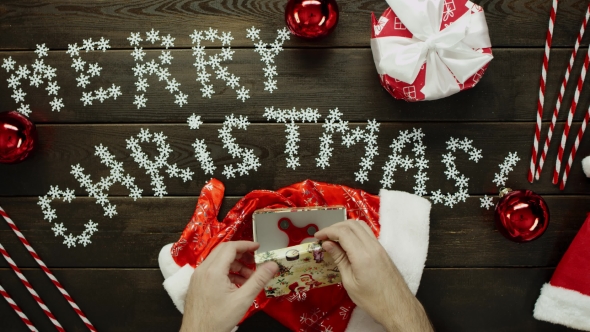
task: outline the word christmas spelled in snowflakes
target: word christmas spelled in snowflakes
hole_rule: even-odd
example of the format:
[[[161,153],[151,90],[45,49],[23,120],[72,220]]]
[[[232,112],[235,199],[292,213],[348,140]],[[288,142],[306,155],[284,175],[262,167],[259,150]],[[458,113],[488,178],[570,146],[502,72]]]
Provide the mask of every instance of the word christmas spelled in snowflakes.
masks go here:
[[[379,181],[384,188],[392,188],[398,171],[412,172],[415,180],[414,193],[421,196],[430,194],[433,202],[450,208],[467,200],[469,179],[458,170],[455,160],[465,154],[467,162],[477,163],[482,157],[482,151],[476,148],[469,138],[460,139],[451,137],[447,143],[447,152],[441,156],[447,179],[453,181],[456,191],[444,193],[440,190],[427,189],[429,161],[426,157],[425,133],[419,128],[399,131],[387,149],[380,149],[377,143],[381,125],[374,119],[360,125],[350,125],[338,108],[322,111],[312,108],[277,108],[270,106],[264,108],[263,116],[268,121],[284,125],[286,135],[284,143],[284,166],[295,171],[302,163],[299,153],[300,124],[322,122],[322,133],[318,140],[319,152],[315,159],[315,167],[325,170],[331,167],[336,144],[348,149],[354,146],[362,146],[364,153],[357,157],[351,156],[352,162],[358,165],[351,175],[360,184],[371,181],[369,172],[380,174]],[[95,155],[109,171],[109,175],[98,179],[87,173],[81,164],[71,165],[71,174],[88,196],[101,206],[104,218],[115,218],[118,214],[116,205],[109,201],[109,190],[115,183],[127,188],[129,198],[135,201],[142,198],[145,191],[150,190],[156,198],[168,195],[166,182],[175,179],[186,182],[191,181],[197,173],[228,178],[244,177],[258,171],[263,164],[255,150],[239,143],[234,135],[235,131],[247,131],[250,125],[247,117],[239,114],[227,115],[216,137],[235,162],[225,163],[220,170],[211,156],[210,148],[198,133],[203,123],[199,114],[192,114],[186,119],[188,128],[195,131],[195,140],[192,145],[196,162],[193,167],[181,168],[170,160],[173,150],[165,133],[143,128],[123,142],[133,161],[150,181],[150,188],[140,188],[135,183],[135,177],[125,171],[125,166],[102,144],[95,146]],[[190,34],[195,79],[200,85],[199,90],[187,91],[169,70],[174,58],[175,37],[153,29],[143,32],[131,32],[126,42],[134,49],[128,54],[135,60],[130,72],[134,76],[133,105],[139,110],[150,106],[146,93],[151,89],[161,89],[167,92],[169,104],[182,107],[190,103],[191,98],[213,98],[219,90],[234,92],[237,102],[245,102],[251,98],[251,92],[240,77],[233,73],[230,66],[236,54],[231,45],[234,38],[232,32],[211,29],[195,30]],[[98,77],[110,69],[90,60],[87,54],[93,52],[106,52],[111,49],[110,40],[104,37],[83,39],[69,44],[67,54],[71,60],[71,70],[75,75],[76,90],[68,93],[80,93],[80,106],[91,107],[99,103],[114,102],[125,92],[115,81],[104,85]],[[63,91],[58,83],[59,72],[44,60],[49,51],[45,44],[38,44],[34,63],[19,64],[11,56],[3,59],[2,67],[8,74],[7,82],[19,112],[28,116],[31,112],[30,105],[26,102],[27,89],[44,88],[51,99],[49,106],[52,111],[60,112],[64,108]],[[87,246],[98,229],[98,223],[91,220],[84,224],[84,231],[74,234],[59,218],[52,202],[59,200],[68,203],[75,199],[74,190],[52,185],[46,195],[39,197],[39,203],[45,220],[53,224],[52,230],[68,247]],[[283,45],[291,37],[287,29],[278,29],[274,41],[266,43],[261,38],[259,29],[252,27],[245,32],[245,37],[252,42],[262,64],[261,73],[264,77],[264,92],[271,94],[280,87],[275,59],[283,50]],[[503,185],[517,158],[514,153],[501,167],[493,182]],[[160,52],[144,52],[144,46],[160,45]],[[387,155],[384,165],[375,166],[375,156]],[[146,145],[156,146],[157,153],[153,156],[143,150]],[[482,201],[482,207],[488,207],[492,200],[486,196]]]

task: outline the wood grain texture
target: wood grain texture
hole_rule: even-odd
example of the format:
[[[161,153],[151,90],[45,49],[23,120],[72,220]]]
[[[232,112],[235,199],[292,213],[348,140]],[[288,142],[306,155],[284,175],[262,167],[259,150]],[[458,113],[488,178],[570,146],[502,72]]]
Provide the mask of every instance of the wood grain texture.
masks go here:
[[[535,320],[532,316],[532,311],[542,285],[550,279],[553,269],[533,268],[526,269],[515,268],[511,269],[425,269],[418,294],[437,331],[568,331],[565,327]],[[102,331],[178,331],[182,316],[174,307],[161,285],[163,279],[158,269],[56,269],[55,273],[96,327]],[[25,270],[25,274],[48,304],[50,308],[68,331],[84,331],[82,323],[40,270]],[[52,326],[10,270],[0,268],[0,280],[34,323],[42,331],[51,330]],[[260,313],[245,322],[239,330],[243,332],[256,331],[289,331],[264,313]],[[3,318],[1,327],[8,331],[26,331],[25,326],[4,301],[0,301],[0,314]]]
[[[56,81],[60,87],[59,97],[64,99],[65,108],[58,112],[52,112],[49,103],[54,98],[47,96],[46,83],[37,88],[30,85],[28,80],[21,80],[22,89],[26,92],[25,103],[29,103],[33,112],[30,118],[37,123],[184,123],[189,115],[194,113],[201,116],[205,122],[220,122],[230,113],[248,115],[250,121],[267,122],[263,116],[265,107],[292,108],[318,108],[322,114],[327,114],[328,110],[337,107],[343,112],[347,121],[364,121],[375,118],[380,121],[452,121],[456,122],[495,121],[534,121],[543,49],[496,49],[490,66],[477,87],[437,101],[410,103],[394,99],[380,86],[370,49],[288,49],[276,56],[278,90],[271,94],[265,91],[263,65],[256,52],[246,49],[238,49],[234,55],[234,61],[226,62],[230,72],[241,77],[240,83],[250,90],[251,99],[243,103],[236,99],[236,92],[225,85],[223,81],[215,79],[215,73],[209,69],[216,92],[211,99],[202,97],[191,50],[172,50],[174,59],[170,68],[171,76],[181,83],[180,90],[189,95],[188,104],[181,108],[175,104],[175,97],[167,91],[165,82],[160,82],[155,75],[148,76],[148,92],[137,92],[132,68],[135,63],[129,51],[117,51],[80,53],[84,61],[98,63],[103,69],[100,77],[89,78],[91,83],[86,89],[77,86],[78,75],[72,67],[72,59],[64,52],[51,52],[44,62],[58,69]],[[550,120],[563,74],[569,60],[571,49],[553,50],[547,82],[545,121]],[[95,90],[101,87],[108,88],[113,84],[120,85],[123,95],[114,100],[108,99],[101,103],[97,100],[90,106],[83,106],[82,93]],[[9,89],[6,80],[12,75],[4,70],[0,71],[0,100],[6,101],[0,105],[0,112],[16,109],[19,105],[12,100],[13,89]],[[571,83],[566,91],[560,121],[566,119],[585,51],[580,53],[572,72]],[[17,62],[17,66],[34,64],[37,55],[32,52],[1,52],[0,59],[10,56]],[[580,121],[590,101],[590,94],[583,92],[575,119]],[[146,108],[139,109],[133,104],[135,95],[144,94],[148,99]],[[160,51],[148,51],[144,61],[159,60]],[[209,54],[216,54],[219,50],[208,50]],[[293,95],[293,91],[297,91],[297,99]],[[587,92],[590,81],[585,84]]]
[[[19,1],[11,0],[0,3],[0,44],[2,49],[34,49],[36,43],[47,43],[51,49],[66,49],[68,43],[81,42],[83,38],[104,36],[112,40],[113,48],[129,48],[126,39],[132,31],[148,31],[152,28],[176,37],[176,47],[191,47],[188,35],[195,29],[203,30],[210,27],[233,32],[235,39],[232,46],[251,47],[251,42],[245,38],[246,29],[254,25],[263,30],[263,39],[274,38],[274,31],[284,26],[284,11],[285,1],[271,0],[198,1],[172,0],[164,2],[155,0],[143,1],[136,0],[123,2],[112,0],[98,2],[69,0],[49,1]],[[551,1],[537,0],[475,0],[484,8],[493,46],[498,47],[512,46],[543,47],[551,5]],[[299,47],[334,47],[343,46],[368,47],[370,35],[370,16],[373,11],[378,17],[387,6],[384,0],[339,0],[340,20],[334,33],[321,41],[313,42],[294,40],[289,45]],[[565,0],[560,2],[556,21],[554,46],[573,46],[587,4],[581,0]]]
[[[158,268],[158,253],[165,244],[177,241],[193,213],[198,197],[185,197],[145,198],[136,202],[122,197],[111,198],[111,202],[117,206],[118,215],[111,219],[104,217],[100,208],[93,199],[78,197],[71,204],[55,203],[52,207],[57,209],[58,218],[56,222],[61,222],[75,235],[84,230],[83,224],[90,219],[99,224],[98,231],[92,238],[92,243],[87,247],[67,248],[63,243],[63,237],[55,237],[51,229],[52,225],[44,220],[36,198],[0,198],[0,204],[11,216],[38,253],[50,267],[139,268]],[[556,266],[566,249],[585,219],[586,208],[590,202],[590,197],[550,196],[545,197],[551,213],[551,222],[545,234],[539,239],[527,244],[518,244],[508,241],[495,230],[493,210],[484,210],[479,207],[479,196],[475,196],[452,209],[438,205],[433,206],[431,213],[430,237],[427,267],[465,267]],[[0,221],[0,236],[1,242],[20,267],[36,267],[37,265],[4,221]],[[240,197],[226,197],[218,219],[222,219]],[[7,263],[1,260],[0,267],[8,267]]]
[[[323,169],[315,167],[323,129],[320,123],[300,125],[299,153],[301,166],[294,170],[286,168],[285,143],[285,126],[281,124],[251,124],[246,131],[233,130],[237,144],[253,150],[260,159],[261,167],[248,175],[227,179],[221,174],[225,165],[240,162],[230,156],[217,136],[221,125],[208,123],[195,132],[186,125],[46,125],[38,127],[40,145],[38,151],[24,162],[16,165],[0,165],[0,196],[32,196],[45,195],[52,184],[75,189],[78,195],[86,194],[70,173],[71,165],[80,164],[96,183],[109,172],[94,154],[94,146],[105,144],[118,161],[122,161],[127,172],[136,178],[135,183],[144,190],[144,196],[153,195],[150,178],[135,162],[126,148],[125,139],[138,134],[141,128],[148,128],[153,132],[164,132],[173,150],[168,161],[183,168],[190,167],[195,173],[192,181],[184,182],[179,179],[165,179],[168,195],[198,195],[204,182],[211,177],[202,171],[191,144],[197,139],[204,139],[217,168],[213,175],[225,182],[227,195],[243,195],[255,189],[275,189],[310,178],[315,180],[357,187],[376,194],[381,187],[382,168],[391,152],[389,146],[400,130],[422,129],[425,134],[426,156],[429,161],[427,190],[455,191],[454,183],[444,177],[446,166],[441,162],[443,154],[447,153],[445,142],[451,137],[471,138],[475,147],[483,150],[483,159],[477,163],[467,160],[469,156],[460,151],[456,153],[458,170],[470,179],[468,188],[470,194],[495,194],[499,191],[492,181],[499,170],[498,166],[510,152],[517,152],[522,159],[509,176],[508,184],[514,188],[530,188],[541,194],[587,194],[588,181],[581,169],[580,158],[590,154],[590,145],[582,143],[565,191],[551,184],[552,165],[557,148],[553,147],[548,157],[547,168],[540,181],[531,186],[525,179],[533,128],[532,123],[382,123],[377,141],[379,155],[375,157],[373,167],[368,175],[369,181],[362,184],[354,181],[354,173],[360,169],[359,163],[366,152],[364,144],[357,144],[348,149],[341,144],[340,134],[334,134],[333,156],[330,160],[330,167]],[[402,169],[395,172],[393,189],[413,192],[415,169],[410,169],[406,173]],[[108,195],[129,195],[128,190],[115,184]],[[151,156],[155,156],[157,146],[143,143],[143,150]],[[402,154],[413,154],[410,147],[406,147]],[[577,131],[580,126],[574,125],[571,130]]]

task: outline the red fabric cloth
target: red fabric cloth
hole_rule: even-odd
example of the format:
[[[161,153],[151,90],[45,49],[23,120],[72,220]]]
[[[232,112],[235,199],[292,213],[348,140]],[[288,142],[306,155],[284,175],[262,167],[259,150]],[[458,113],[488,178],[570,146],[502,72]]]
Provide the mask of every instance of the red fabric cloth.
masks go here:
[[[560,261],[551,279],[550,284],[556,286],[576,291],[588,296],[590,296],[590,273],[588,272],[590,268],[590,213],[566,252]]]
[[[224,194],[224,185],[219,181],[213,178],[202,190],[193,216],[177,242],[172,246],[171,253],[176,263],[180,266],[187,264],[197,267],[219,243],[232,240],[252,240],[252,215],[254,211],[263,208],[273,208],[341,205],[346,207],[348,218],[364,220],[378,237],[380,229],[379,221],[379,197],[360,190],[338,185],[324,183],[308,180],[282,188],[276,191],[256,190],[249,193],[238,202],[220,223],[217,218]],[[261,309],[290,329],[297,331],[345,331],[351,312],[355,306],[348,296],[342,285],[338,285],[311,289],[305,292],[276,298],[267,298],[262,291],[242,320]]]

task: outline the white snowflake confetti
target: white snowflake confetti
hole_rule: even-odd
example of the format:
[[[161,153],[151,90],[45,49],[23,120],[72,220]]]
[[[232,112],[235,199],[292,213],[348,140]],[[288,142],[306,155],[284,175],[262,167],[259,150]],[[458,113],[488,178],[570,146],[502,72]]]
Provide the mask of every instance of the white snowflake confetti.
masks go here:
[[[160,174],[160,170],[165,167],[168,169],[173,168],[177,168],[176,164],[172,165],[168,163],[169,156],[172,150],[166,141],[167,137],[162,132],[153,134],[147,129],[141,128],[139,133],[135,136],[131,136],[127,141],[127,149],[132,151],[131,155],[140,168],[146,169],[146,173],[150,175],[152,188],[154,191],[154,196],[162,197],[167,194],[166,187],[163,180],[164,178]],[[157,145],[157,149],[159,153],[152,162],[139,144],[139,142],[154,143]],[[176,177],[181,179],[185,182],[191,180],[194,173],[188,167],[178,172],[167,172],[170,178]]]
[[[171,37],[171,35],[170,34],[166,35],[168,36],[162,37],[162,40],[161,45],[165,47],[167,49],[171,47],[174,47],[174,42],[175,38]]]
[[[160,40],[159,33],[159,31],[155,31],[152,27],[152,29],[151,31],[146,33],[147,35],[147,36],[146,40],[152,43],[153,45],[156,41]]]
[[[414,128],[411,133],[407,130],[400,131],[397,138],[393,140],[391,145],[392,151],[383,167],[383,179],[380,181],[384,188],[391,188],[394,181],[393,177],[398,166],[406,171],[411,168],[419,169],[414,177],[417,180],[413,188],[416,195],[422,196],[427,194],[426,187],[426,182],[428,179],[425,169],[429,168],[428,164],[428,160],[424,158],[426,147],[423,143],[422,139],[424,135],[421,128],[418,129]],[[408,156],[402,157],[401,153],[408,144],[413,144],[414,159]],[[442,203],[442,197],[438,200]]]
[[[19,108],[16,110],[20,113],[26,116],[30,116],[29,115],[32,111],[31,112],[30,106],[29,104],[25,104],[21,103]]]
[[[229,72],[227,67],[221,66],[222,61],[232,60],[234,52],[231,48],[231,42],[234,38],[231,36],[231,32],[221,32],[221,34],[215,29],[209,28],[209,30],[203,31],[199,31],[195,30],[190,36],[194,45],[192,48],[195,59],[195,63],[193,64],[197,71],[197,80],[202,86],[201,90],[203,98],[211,98],[215,91],[214,87],[210,80],[211,74],[206,71],[209,67],[212,72],[216,72],[216,79],[224,81],[226,85],[232,88],[237,93],[237,99],[241,99],[243,102],[250,97],[249,92],[244,86],[239,85],[240,78]],[[222,45],[221,52],[217,54],[209,55],[207,59],[206,46],[202,45],[203,41],[215,42],[216,40],[221,41]]]
[[[253,27],[247,30],[247,38],[251,39],[254,42],[258,41],[255,45],[255,52],[259,53],[262,61],[266,65],[263,69],[267,80],[264,82],[265,86],[264,90],[270,93],[277,89],[277,81],[273,78],[277,75],[276,66],[271,65],[274,61],[275,57],[283,50],[283,45],[285,41],[290,39],[290,31],[286,28],[277,30],[277,36],[274,42],[269,44],[262,42],[259,35],[260,30]]]
[[[14,66],[16,63],[12,58],[10,55],[8,58],[4,58],[2,68],[3,68],[8,72],[14,70]]]
[[[139,109],[143,107],[145,108],[146,106],[147,98],[144,97],[144,94],[140,94],[142,95],[135,95],[135,102],[134,100],[133,104],[136,105],[138,109]]]
[[[299,127],[294,123],[299,122],[313,122],[317,123],[317,121],[321,116],[317,109],[308,108],[298,111],[295,107],[291,110],[274,109],[274,107],[266,108],[263,116],[267,118],[267,121],[275,120],[279,123],[285,123],[286,125],[287,141],[285,147],[285,153],[289,156],[286,158],[287,162],[287,168],[291,168],[295,170],[297,166],[300,166],[298,154],[298,150],[299,146],[297,144],[300,140]]]
[[[170,51],[162,51],[160,56],[143,63],[146,55],[139,43],[143,40],[139,34],[133,34],[129,39],[131,45],[135,46],[135,50],[131,53],[136,63],[132,69],[137,80],[135,83],[138,91],[147,92],[149,85],[144,75],[153,75],[157,76],[159,81],[166,81],[165,89],[174,95],[175,99],[174,103],[181,107],[187,104],[188,94],[182,93],[179,89],[180,83],[177,82],[175,78],[170,78],[171,74],[168,67],[164,67],[164,65],[170,65],[173,58]],[[160,37],[159,32],[152,29],[152,31],[146,33],[146,41],[154,43],[160,39],[167,50],[170,47],[174,47],[174,42],[175,38],[169,35]],[[143,96],[136,95],[134,104],[139,108],[147,106],[147,99],[144,94]],[[159,57],[160,63],[156,62]]]
[[[68,45],[67,55],[68,53],[72,59],[72,63],[71,67],[75,69],[76,72],[80,72],[80,76],[76,77],[77,86],[85,90],[87,86],[91,84],[90,78],[100,76],[102,69],[98,63],[88,63],[88,68],[86,69],[86,62],[80,56],[79,51],[84,50],[87,52],[96,50],[104,52],[112,47],[109,45],[110,40],[102,37],[97,41],[93,41],[92,38],[84,39],[82,47],[78,47],[77,43]],[[83,106],[88,106],[93,105],[93,100],[98,100],[102,103],[106,100],[110,98],[114,100],[121,95],[120,87],[113,84],[111,88],[100,87],[92,91],[82,91],[82,96],[80,100],[83,102]],[[130,40],[134,37],[132,32],[132,37],[127,38]],[[84,75],[85,71],[88,75]]]
[[[484,195],[484,197],[480,198],[481,205],[479,206],[482,208],[486,208],[484,209],[489,210],[489,208],[494,206],[493,199],[492,197],[488,197],[487,195]]]
[[[234,178],[238,172],[240,176],[248,175],[251,170],[257,171],[257,170],[260,165],[259,158],[254,154],[254,150],[240,147],[235,141],[235,138],[230,134],[234,128],[246,130],[250,124],[247,119],[248,118],[241,115],[236,118],[232,113],[230,116],[226,116],[222,128],[218,130],[219,134],[218,136],[221,140],[224,148],[228,150],[232,158],[242,158],[242,162],[235,164],[237,168],[234,168],[234,165],[224,165],[224,171],[221,173],[228,178]],[[201,163],[204,170],[203,162]],[[197,141],[195,145],[199,145]],[[202,144],[201,146],[201,153],[202,151]],[[197,147],[195,147],[195,153],[196,151]]]
[[[46,43],[44,43],[40,45],[38,44],[37,43],[36,48],[35,52],[39,58],[46,56],[48,56],[49,47],[48,49],[45,44]]]
[[[469,179],[459,172],[455,162],[456,158],[453,152],[460,150],[469,155],[469,160],[477,163],[482,158],[481,149],[477,149],[472,146],[473,141],[466,138],[460,140],[452,137],[446,142],[447,150],[452,151],[442,155],[442,162],[446,167],[445,174],[448,180],[454,180],[454,185],[457,189],[457,192],[453,193],[442,194],[440,190],[436,191],[432,191],[432,195],[431,199],[434,204],[439,204],[444,203],[444,205],[453,208],[453,206],[461,202],[465,202],[470,195],[468,193],[468,187]]]
[[[139,43],[144,40],[141,37],[141,36],[140,32],[135,33],[131,32],[130,37],[127,38],[127,40],[129,40],[131,46],[139,46]]]
[[[61,110],[64,106],[63,102],[63,98],[54,97],[54,99],[50,102],[51,108],[52,106],[52,111],[55,111],[60,112]]]

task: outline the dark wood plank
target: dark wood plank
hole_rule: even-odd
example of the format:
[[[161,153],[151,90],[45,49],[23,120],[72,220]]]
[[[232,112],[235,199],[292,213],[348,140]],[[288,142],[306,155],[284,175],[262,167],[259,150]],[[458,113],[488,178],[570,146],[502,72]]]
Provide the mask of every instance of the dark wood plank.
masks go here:
[[[553,269],[530,268],[526,269],[425,269],[418,295],[429,315],[437,331],[568,331],[564,327],[535,320],[532,316],[532,311],[542,285],[549,280]],[[163,279],[159,271],[151,269],[118,270],[86,269],[55,269],[55,274],[100,331],[175,331],[180,327],[181,315],[174,307],[161,285]],[[67,331],[84,331],[82,323],[40,270],[28,270],[24,272]],[[0,268],[0,281],[40,330],[52,330],[52,326],[10,270]],[[272,319],[262,313],[250,318],[239,331],[289,331]],[[0,301],[0,313],[3,318],[2,325],[6,331],[26,331],[24,325],[4,301]]]
[[[476,148],[482,149],[483,158],[478,164],[468,160],[468,156],[457,152],[457,168],[469,179],[469,194],[495,194],[498,190],[492,181],[499,170],[498,166],[509,153],[516,151],[522,159],[509,176],[508,185],[517,188],[530,188],[542,194],[587,194],[589,181],[582,172],[579,160],[590,153],[590,145],[582,143],[566,188],[562,193],[558,187],[551,184],[551,176],[558,140],[551,147],[546,168],[540,181],[532,185],[527,182],[526,176],[534,123],[406,123],[400,124],[382,123],[377,141],[379,149],[372,170],[368,172],[369,181],[362,184],[354,181],[354,173],[361,168],[358,164],[365,153],[365,145],[357,144],[348,149],[341,145],[340,134],[334,134],[333,156],[330,160],[331,166],[324,170],[315,166],[323,128],[318,124],[301,124],[300,133],[299,152],[301,166],[294,170],[286,168],[284,124],[251,124],[246,131],[233,130],[237,143],[254,151],[262,163],[257,172],[229,179],[222,175],[223,165],[240,161],[232,158],[217,137],[220,124],[205,124],[198,131],[190,130],[187,125],[43,125],[38,127],[40,145],[38,151],[23,163],[15,165],[0,165],[0,196],[32,196],[45,195],[52,184],[75,189],[78,195],[85,194],[71,174],[71,166],[80,163],[96,182],[109,171],[94,154],[94,146],[104,143],[115,156],[116,160],[124,162],[124,170],[136,178],[136,184],[144,190],[144,196],[153,195],[149,177],[137,166],[126,147],[125,139],[138,134],[141,128],[148,128],[153,132],[164,132],[173,150],[168,162],[177,163],[180,168],[190,167],[195,173],[193,181],[183,182],[178,178],[165,180],[169,195],[198,195],[204,182],[211,177],[202,171],[191,144],[197,139],[205,139],[217,169],[213,175],[224,181],[228,195],[244,195],[254,189],[276,189],[308,178],[357,187],[376,194],[381,187],[382,168],[391,151],[389,146],[400,130],[422,129],[425,134],[426,158],[430,160],[426,185],[428,191],[440,189],[455,192],[454,183],[446,180],[444,173],[446,166],[442,162],[442,154],[447,153],[445,142],[451,137],[468,137]],[[411,169],[406,173],[399,169],[395,175],[394,189],[413,191],[415,170]],[[128,190],[115,184],[108,195],[129,195]],[[152,156],[155,152],[155,145],[144,145],[144,150]],[[571,128],[574,133],[580,128],[577,124]],[[403,154],[412,154],[408,146]]]
[[[417,295],[423,304],[434,326],[436,331],[574,331],[563,326],[535,320],[532,316],[534,305],[539,295],[541,286],[549,280],[553,270],[547,269],[527,268],[529,269],[426,269]]]
[[[348,121],[364,121],[375,118],[381,121],[535,121],[539,79],[543,49],[496,49],[489,69],[475,88],[438,101],[411,103],[394,99],[380,86],[370,49],[289,49],[276,56],[278,90],[271,94],[264,90],[264,72],[258,54],[249,49],[237,49],[233,61],[227,63],[230,72],[241,77],[240,83],[250,90],[251,98],[244,103],[236,99],[236,91],[226,87],[223,81],[214,79],[215,74],[209,69],[216,92],[211,99],[202,97],[191,51],[173,50],[174,59],[169,71],[180,84],[181,91],[189,95],[188,104],[180,108],[175,103],[175,97],[165,90],[166,84],[153,75],[148,77],[148,92],[137,92],[132,68],[136,65],[129,51],[114,51],[80,54],[85,61],[98,63],[103,69],[100,77],[91,78],[91,83],[85,90],[77,86],[77,74],[71,66],[73,60],[64,52],[51,52],[45,62],[57,68],[57,81],[60,88],[59,97],[64,99],[65,108],[58,112],[52,112],[49,103],[54,97],[48,97],[45,83],[38,88],[31,86],[27,80],[22,81],[22,88],[26,92],[25,103],[30,103],[33,112],[31,116],[36,123],[152,123],[184,123],[190,114],[195,113],[202,116],[205,122],[222,121],[230,112],[249,116],[250,121],[267,121],[263,116],[265,107],[273,106],[281,108],[306,107],[318,108],[323,115],[331,108],[339,107]],[[552,53],[547,86],[545,121],[550,120],[563,74],[569,60],[570,49],[559,49]],[[101,103],[97,100],[90,106],[83,106],[82,92],[92,91],[101,87],[108,88],[113,84],[120,85],[123,95],[115,100],[109,99]],[[0,98],[5,101],[0,107],[0,111],[14,110],[19,106],[11,96],[13,92],[5,81],[11,76],[3,70],[0,74]],[[582,51],[572,73],[571,83],[565,95],[560,120],[565,120],[584,55]],[[36,55],[32,52],[2,52],[0,59],[10,56],[20,65],[35,63]],[[583,92],[575,120],[581,120],[590,100],[590,94]],[[134,104],[134,95],[145,94],[148,100],[146,108],[138,109]],[[158,59],[160,51],[149,51],[144,60]],[[590,85],[590,80],[586,85],[586,91]]]
[[[51,229],[52,225],[45,221],[35,198],[0,198],[0,204],[12,217],[35,249],[50,267],[158,267],[158,253],[165,244],[177,241],[193,212],[198,197],[147,198],[134,202],[127,198],[112,198],[111,202],[117,205],[118,215],[111,219],[106,218],[92,199],[79,197],[69,205],[60,203],[52,204],[57,210],[58,218],[56,222],[63,222],[70,232],[77,234],[85,229],[82,224],[90,219],[99,224],[98,231],[92,238],[92,243],[87,247],[66,248],[61,237],[55,237]],[[551,222],[545,234],[537,240],[526,244],[518,244],[508,241],[496,231],[493,223],[494,215],[492,210],[487,211],[479,207],[479,196],[468,198],[466,203],[457,206],[453,209],[436,205],[432,207],[429,250],[426,266],[430,267],[555,266],[571,242],[584,220],[590,198],[583,196],[545,196],[551,213]],[[0,220],[0,240],[21,267],[36,267],[36,264],[16,237],[4,222]],[[223,218],[239,198],[230,196],[224,200],[219,219]],[[4,261],[0,260],[0,267],[9,267]]]
[[[3,49],[33,49],[36,43],[46,42],[51,48],[66,48],[68,44],[83,38],[104,36],[112,40],[115,48],[128,47],[127,38],[130,32],[155,29],[177,38],[176,47],[191,47],[189,36],[193,29],[206,29],[210,27],[232,31],[235,37],[234,46],[252,46],[245,36],[245,30],[253,25],[262,29],[266,38],[275,38],[272,34],[276,29],[284,26],[284,11],[285,1],[267,0],[240,0],[228,2],[175,0],[164,3],[157,1],[127,1],[123,3],[114,0],[82,3],[74,0],[55,1],[4,1],[0,6],[0,44]],[[551,1],[535,0],[476,0],[485,10],[493,46],[544,46]],[[317,42],[293,41],[290,45],[319,47],[348,46],[368,46],[370,35],[370,13],[380,15],[387,5],[384,1],[368,0],[359,1],[338,0],[341,13],[339,24],[334,33],[327,38]],[[560,2],[556,23],[554,46],[573,45],[586,7],[585,2],[580,0],[566,0]]]

